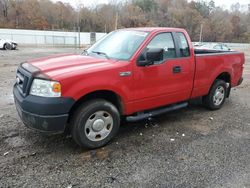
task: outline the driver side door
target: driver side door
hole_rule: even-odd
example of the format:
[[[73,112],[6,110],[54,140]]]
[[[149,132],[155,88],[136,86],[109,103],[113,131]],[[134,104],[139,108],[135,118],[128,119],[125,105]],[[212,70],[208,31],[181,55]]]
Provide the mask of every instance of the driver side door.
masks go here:
[[[162,61],[153,62],[152,65],[146,66],[141,66],[135,65],[135,71],[133,87],[134,87],[134,108],[140,111],[173,103],[188,99],[189,98],[192,86],[192,80],[190,77],[189,62],[184,58],[178,58],[177,56],[176,47],[173,36],[175,36],[170,32],[166,32],[162,33],[156,34],[143,51],[137,60],[142,60],[145,56],[145,52],[150,48],[163,48],[164,50],[163,57]]]

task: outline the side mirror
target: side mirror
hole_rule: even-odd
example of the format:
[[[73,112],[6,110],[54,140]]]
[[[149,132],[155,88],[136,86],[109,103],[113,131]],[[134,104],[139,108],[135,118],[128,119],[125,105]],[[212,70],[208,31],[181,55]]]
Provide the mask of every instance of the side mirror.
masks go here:
[[[164,49],[162,48],[149,48],[145,53],[144,57],[147,59],[143,60],[138,60],[137,63],[138,66],[144,66],[151,65],[156,61],[162,61],[163,59],[163,55]]]

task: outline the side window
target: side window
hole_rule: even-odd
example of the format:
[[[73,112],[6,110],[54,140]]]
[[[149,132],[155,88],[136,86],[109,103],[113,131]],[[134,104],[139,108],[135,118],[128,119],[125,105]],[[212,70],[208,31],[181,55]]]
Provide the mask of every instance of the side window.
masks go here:
[[[222,49],[225,50],[230,50],[226,45],[222,45]]]
[[[221,50],[221,48],[222,50],[221,45],[218,45],[214,46],[214,50],[215,49]]]
[[[163,60],[163,61],[170,58],[176,58],[176,52],[174,43],[173,38],[171,33],[163,33],[156,35],[150,42],[147,46],[146,49],[155,48],[160,48],[164,49]],[[162,61],[160,62],[156,62],[153,64],[158,64],[162,62]]]
[[[184,34],[180,32],[179,33],[178,31],[177,36],[179,40],[178,40],[180,51],[180,57],[189,57],[190,55],[190,51],[188,43]]]

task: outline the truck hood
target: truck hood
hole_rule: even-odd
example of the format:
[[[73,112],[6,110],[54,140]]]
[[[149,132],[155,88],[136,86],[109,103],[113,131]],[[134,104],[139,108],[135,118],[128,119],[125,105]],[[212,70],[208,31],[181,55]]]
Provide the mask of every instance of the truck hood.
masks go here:
[[[88,56],[79,55],[73,54],[65,54],[61,55],[56,55],[44,58],[35,59],[27,62],[40,70],[39,72],[48,76],[51,78],[57,77],[61,75],[64,75],[72,73],[81,72],[81,74],[85,72],[102,70],[103,69],[114,65],[115,60],[105,59]]]

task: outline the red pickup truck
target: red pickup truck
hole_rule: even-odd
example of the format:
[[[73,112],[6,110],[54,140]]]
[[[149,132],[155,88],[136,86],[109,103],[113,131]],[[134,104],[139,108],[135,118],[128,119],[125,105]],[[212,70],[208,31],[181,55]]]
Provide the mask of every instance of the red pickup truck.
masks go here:
[[[185,29],[169,28],[134,28],[132,29],[123,29],[112,32],[100,40],[82,54],[71,54],[57,55],[28,61],[21,64],[18,68],[16,78],[16,83],[13,90],[16,107],[20,117],[26,126],[43,132],[58,133],[70,130],[73,138],[80,146],[91,148],[101,147],[109,142],[118,132],[122,116],[128,121],[137,121],[187,106],[190,99],[201,97],[205,107],[211,110],[219,110],[230,93],[230,89],[241,84],[244,60],[244,54],[232,51],[194,50],[190,39]]]

